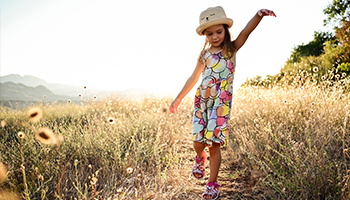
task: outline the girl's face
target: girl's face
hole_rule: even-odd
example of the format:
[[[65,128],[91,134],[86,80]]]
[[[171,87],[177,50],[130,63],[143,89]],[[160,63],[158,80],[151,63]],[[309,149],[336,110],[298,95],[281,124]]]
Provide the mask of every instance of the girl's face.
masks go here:
[[[221,23],[220,25],[216,25],[208,28],[209,29],[206,29],[204,33],[210,45],[214,47],[220,47],[224,44],[223,43],[225,36],[225,30],[223,25]]]

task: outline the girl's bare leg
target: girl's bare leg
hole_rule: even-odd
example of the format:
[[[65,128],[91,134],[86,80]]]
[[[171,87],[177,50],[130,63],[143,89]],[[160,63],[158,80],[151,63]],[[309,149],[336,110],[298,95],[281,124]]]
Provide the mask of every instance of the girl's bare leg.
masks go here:
[[[204,156],[204,152],[205,144],[200,142],[193,142],[193,146],[196,152],[198,157],[201,158],[205,157]]]
[[[208,181],[211,182],[217,182],[217,179],[221,162],[221,157],[220,144],[218,143],[212,143],[212,147],[209,147],[210,159],[210,176]]]

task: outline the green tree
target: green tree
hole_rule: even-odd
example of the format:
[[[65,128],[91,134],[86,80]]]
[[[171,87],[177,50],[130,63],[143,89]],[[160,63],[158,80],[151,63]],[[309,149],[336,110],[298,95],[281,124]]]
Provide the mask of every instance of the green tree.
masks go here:
[[[334,22],[338,23],[343,20],[349,21],[350,19],[350,1],[348,0],[333,0],[333,2],[326,7],[323,11],[326,16],[327,14],[327,19],[324,20],[324,25],[330,24],[330,23]],[[337,25],[334,26],[337,27]]]
[[[304,44],[296,46],[293,50],[289,60],[286,62],[293,63],[298,62],[300,61],[302,57],[313,56],[318,56],[324,53],[324,48],[325,42],[330,40],[334,40],[334,36],[331,33],[327,32],[319,32],[315,31],[314,34],[314,39],[307,44],[306,45]]]
[[[339,45],[343,48],[343,52],[342,55],[339,55],[338,58],[340,64],[345,63],[349,63],[350,61],[350,0],[333,0],[333,2],[329,5],[323,11],[326,16],[327,14],[327,19],[324,20],[325,25],[328,24],[332,24],[334,27],[335,32],[335,36],[339,42]]]

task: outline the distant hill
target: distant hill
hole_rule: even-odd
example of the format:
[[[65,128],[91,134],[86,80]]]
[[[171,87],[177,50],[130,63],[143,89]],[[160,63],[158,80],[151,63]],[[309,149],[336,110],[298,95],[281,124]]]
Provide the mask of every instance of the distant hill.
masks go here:
[[[0,100],[12,100],[35,101],[41,101],[45,94],[47,98],[46,101],[51,101],[73,99],[77,99],[80,93],[83,98],[87,98],[91,99],[95,95],[99,99],[111,96],[118,96],[124,98],[139,99],[143,97],[148,97],[165,96],[170,94],[164,92],[158,92],[150,90],[140,89],[128,89],[120,91],[108,91],[99,89],[95,89],[87,88],[87,97],[85,97],[85,93],[84,86],[78,86],[62,84],[53,83],[49,83],[42,79],[29,75],[21,76],[17,74],[9,74],[11,75],[1,76],[0,79],[1,86],[0,89]]]
[[[48,101],[55,101],[67,99],[69,98],[68,96],[60,95],[56,95],[51,91],[44,86],[41,85],[34,87],[27,86],[21,83],[6,82],[4,83],[0,83],[0,100],[13,100],[34,101],[41,101],[44,97],[45,95],[45,100]]]
[[[40,85],[44,86],[55,94],[57,95],[61,95],[74,97],[78,97],[79,93],[83,94],[84,92],[84,86],[78,86],[62,84],[54,83],[49,83],[46,81],[30,75],[21,76],[17,74],[9,74],[11,75],[1,76],[0,78],[0,82],[2,83],[11,82],[16,83],[20,83],[27,86],[36,87]],[[91,94],[95,94],[103,92],[103,90],[93,89],[90,88],[88,92]]]

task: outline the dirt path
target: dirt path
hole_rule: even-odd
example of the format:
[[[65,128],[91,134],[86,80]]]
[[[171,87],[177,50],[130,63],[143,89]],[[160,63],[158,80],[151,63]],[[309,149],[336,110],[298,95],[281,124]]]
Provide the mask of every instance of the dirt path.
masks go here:
[[[247,199],[265,199],[263,196],[263,192],[255,186],[260,177],[254,173],[246,167],[241,163],[232,159],[234,152],[231,147],[226,147],[222,149],[222,162],[219,173],[218,182],[221,185],[220,190],[220,200]],[[189,199],[193,200],[202,199],[202,193],[204,192],[205,186],[208,181],[210,171],[209,166],[209,162],[206,163],[206,174],[204,178],[200,180],[194,178],[191,172],[193,166],[195,153],[191,141],[181,141],[182,146],[179,150],[179,154],[182,159],[181,162],[181,175],[185,185],[186,185],[186,193],[178,194],[178,197],[174,199]]]

